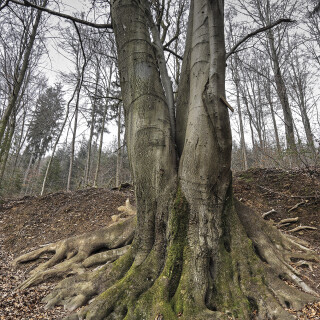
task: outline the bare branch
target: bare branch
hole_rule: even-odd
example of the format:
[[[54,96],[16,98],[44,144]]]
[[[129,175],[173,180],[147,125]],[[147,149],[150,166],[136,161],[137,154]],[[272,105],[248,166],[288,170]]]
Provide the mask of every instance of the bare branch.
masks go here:
[[[183,57],[179,55],[175,52],[172,50],[168,48],[164,47],[163,50],[168,52],[172,54],[176,57],[181,60],[183,60]]]
[[[268,30],[282,23],[290,23],[295,22],[294,20],[286,18],[282,18],[273,23],[269,25],[258,29],[254,31],[247,35],[242,39],[235,45],[233,47],[226,56],[226,61],[232,54],[236,53],[237,48],[251,38],[256,35],[260,33]]]
[[[98,24],[74,17],[66,14],[51,10],[50,9],[39,6],[26,0],[22,2],[15,0],[9,0],[8,2],[14,3],[18,5],[35,8],[35,9],[43,11],[55,16],[61,17],[72,21],[92,27],[97,28],[107,28],[112,29],[112,24]]]
[[[310,230],[317,230],[317,229],[316,227],[308,226],[301,226],[303,225],[299,226],[293,229],[289,230],[289,232],[295,232],[307,229]]]
[[[273,213],[277,213],[278,212],[274,209],[271,210],[262,214],[262,218],[264,219],[269,215]]]
[[[3,5],[0,6],[0,11],[3,9],[9,4],[9,0],[6,0]],[[3,1],[0,1],[0,5],[2,2]]]

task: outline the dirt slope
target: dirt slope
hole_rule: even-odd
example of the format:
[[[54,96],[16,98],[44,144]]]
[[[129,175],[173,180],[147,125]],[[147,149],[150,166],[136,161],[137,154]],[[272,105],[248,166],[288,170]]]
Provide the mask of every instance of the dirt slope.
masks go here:
[[[132,190],[112,191],[105,189],[89,189],[70,193],[58,193],[40,197],[27,197],[17,200],[4,200],[0,207],[0,320],[27,319],[60,319],[66,314],[62,308],[56,308],[52,310],[44,310],[41,300],[52,288],[54,284],[44,284],[21,292],[15,288],[25,279],[28,269],[28,265],[18,270],[14,270],[9,262],[20,253],[28,251],[41,245],[59,240],[73,235],[91,231],[111,223],[111,216],[117,213],[117,208],[124,203],[128,197],[133,204],[133,195]],[[267,220],[272,220],[277,224],[281,219],[298,217],[299,221],[282,228],[286,232],[300,225],[318,228],[317,230],[302,230],[293,234],[309,242],[312,247],[320,253],[320,172],[309,173],[302,171],[286,171],[275,169],[256,169],[236,174],[234,178],[234,190],[237,198],[261,214],[274,208],[275,212],[267,216]],[[320,291],[320,265],[314,265],[312,270],[302,264],[301,269],[308,281],[314,283]],[[299,317],[301,319],[320,319],[320,304],[307,307]]]

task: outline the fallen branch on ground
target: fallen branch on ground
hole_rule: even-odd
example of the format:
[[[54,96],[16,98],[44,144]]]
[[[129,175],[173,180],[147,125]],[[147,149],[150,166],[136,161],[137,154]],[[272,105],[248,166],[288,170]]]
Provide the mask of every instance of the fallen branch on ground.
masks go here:
[[[279,227],[283,227],[284,225],[288,225],[292,223],[294,223],[300,220],[298,219],[300,218],[296,217],[294,218],[289,218],[283,219],[277,223],[278,228]]]
[[[317,230],[317,229],[316,227],[308,226],[299,226],[291,230],[288,231],[291,232],[296,232],[298,231],[307,229],[312,230]]]
[[[269,215],[273,213],[277,213],[278,212],[274,209],[271,210],[262,214],[262,218],[264,219]]]
[[[298,203],[288,210],[288,213],[294,210],[300,206],[307,203],[309,201],[306,200]]]

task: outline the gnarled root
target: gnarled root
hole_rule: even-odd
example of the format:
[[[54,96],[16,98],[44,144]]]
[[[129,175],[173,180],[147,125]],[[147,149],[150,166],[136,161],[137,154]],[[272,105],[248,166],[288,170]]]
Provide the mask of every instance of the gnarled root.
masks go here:
[[[30,277],[21,286],[22,289],[32,286],[52,278],[62,278],[74,274],[80,274],[84,272],[86,268],[114,261],[127,252],[129,245],[132,241],[134,234],[136,221],[135,217],[131,217],[91,233],[73,237],[50,244],[39,249],[23,255],[14,260],[15,265],[26,262],[36,260],[47,254],[54,254],[49,260],[41,264],[30,272]]]
[[[224,235],[221,239],[217,252],[201,255],[190,247],[187,235],[188,231],[187,206],[183,198],[176,202],[172,219],[169,223],[170,235],[165,254],[164,248],[156,244],[144,261],[139,263],[135,262],[136,246],[119,248],[128,243],[124,238],[132,237],[134,227],[133,223],[126,220],[123,226],[112,227],[105,229],[104,234],[113,229],[114,235],[121,229],[127,235],[115,246],[111,245],[116,239],[108,240],[108,248],[126,252],[116,261],[105,265],[93,271],[85,272],[61,281],[52,293],[44,299],[48,307],[63,305],[70,311],[85,305],[78,313],[68,316],[66,320],[85,319],[125,319],[129,320],[150,319],[223,320],[234,318],[263,320],[270,319],[288,320],[294,318],[287,309],[301,309],[306,303],[319,300],[315,291],[303,281],[299,271],[292,266],[294,260],[300,259],[304,261],[319,261],[318,257],[298,239],[283,234],[240,203],[231,201],[225,210],[227,215]],[[82,270],[92,264],[89,259],[105,261],[98,252],[99,259],[87,257],[76,263],[77,267],[81,265]],[[35,258],[48,251],[48,247],[46,251],[39,251],[19,260],[26,261],[31,257]],[[41,273],[45,274],[49,264],[51,267],[57,259],[38,267]],[[75,248],[77,241],[69,239]],[[87,240],[92,243],[90,235]],[[61,263],[55,267],[60,268]]]
[[[100,267],[95,270],[64,279],[56,286],[52,293],[51,293],[42,300],[46,303],[46,308],[50,308],[59,305],[63,305],[66,310],[72,311],[88,303],[90,299],[102,293],[105,289],[110,287],[118,280],[125,276],[126,273],[132,265],[134,258],[134,252],[131,247],[130,247],[125,254],[112,264],[105,264],[104,266]]]
[[[253,211],[239,202],[235,202],[236,210],[243,226],[248,236],[253,243],[256,253],[262,261],[266,262],[271,268],[277,272],[279,277],[292,282],[298,287],[308,293],[315,295],[315,291],[308,286],[305,282],[301,280],[299,271],[291,266],[293,261],[304,260],[318,262],[320,261],[318,256],[310,249],[306,247],[306,244],[302,244],[300,240],[282,233],[272,225],[264,221]]]

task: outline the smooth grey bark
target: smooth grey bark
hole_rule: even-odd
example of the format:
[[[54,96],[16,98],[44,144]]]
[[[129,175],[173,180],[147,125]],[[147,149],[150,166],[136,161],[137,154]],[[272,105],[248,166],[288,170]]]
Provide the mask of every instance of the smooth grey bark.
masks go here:
[[[172,193],[176,186],[176,155],[171,133],[169,109],[159,75],[157,60],[148,30],[148,24],[144,11],[145,6],[139,6],[134,2],[126,0],[122,1],[113,1],[112,10],[113,24],[117,46],[120,80],[125,113],[126,135],[129,160],[131,164],[132,175],[135,182],[135,190],[138,214],[137,219],[137,228],[135,240],[139,249],[134,263],[140,264],[147,256],[155,243],[164,244],[166,235],[162,232],[154,233],[156,227],[165,224],[168,218],[168,208],[174,196]],[[135,11],[135,19],[130,18]],[[154,179],[148,179],[151,173]]]
[[[163,43],[160,38],[160,34],[158,29],[153,20],[151,12],[147,9],[149,13],[148,16],[153,40],[153,44],[156,52],[157,57],[157,61],[161,77],[161,80],[164,90],[168,106],[170,118],[171,130],[172,139],[175,139],[176,124],[175,123],[175,108],[173,90],[172,83],[168,73],[166,65],[166,61],[163,48]]]

